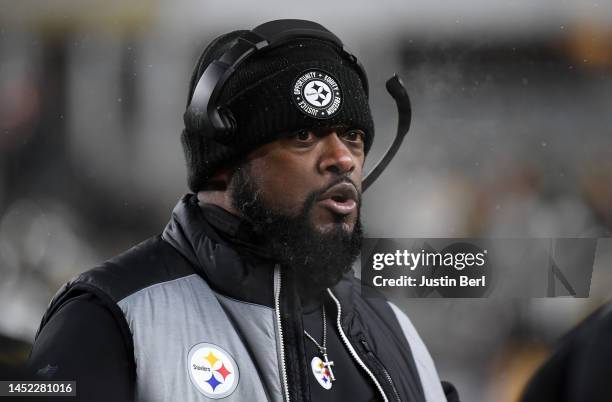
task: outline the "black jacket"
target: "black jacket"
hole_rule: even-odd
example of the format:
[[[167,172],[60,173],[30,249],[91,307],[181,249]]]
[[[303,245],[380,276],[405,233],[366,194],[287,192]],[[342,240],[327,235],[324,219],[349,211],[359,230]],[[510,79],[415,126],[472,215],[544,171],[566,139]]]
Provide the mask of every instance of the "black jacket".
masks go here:
[[[610,375],[612,371],[612,303],[607,303],[592,314],[560,340],[556,348],[549,358],[538,370],[528,384],[521,399],[522,402],[606,402],[611,400],[610,393]]]
[[[58,362],[49,360],[60,335],[55,331],[46,332],[73,301],[86,299],[94,302],[106,314],[107,324],[121,341],[121,351],[114,350],[127,358],[121,368],[133,386],[123,397],[133,394],[139,400],[206,400],[221,395],[228,400],[310,401],[310,392],[307,377],[311,369],[306,357],[301,306],[296,283],[290,270],[280,268],[253,239],[246,226],[238,219],[224,219],[211,208],[200,208],[194,195],[187,195],[177,204],[171,220],[162,234],[150,239],[67,283],[53,299],[41,323],[31,357],[33,367],[45,374]],[[329,291],[325,303],[336,319],[338,332],[346,349],[380,395],[381,400],[398,401],[442,401],[446,399],[430,356],[407,317],[378,294],[363,287],[351,272]],[[225,374],[211,386],[203,384],[203,374],[220,365],[201,366],[193,363],[197,353],[217,354],[232,374]],[[454,389],[446,384],[446,392],[451,401],[458,400]],[[81,395],[89,391],[82,387]]]

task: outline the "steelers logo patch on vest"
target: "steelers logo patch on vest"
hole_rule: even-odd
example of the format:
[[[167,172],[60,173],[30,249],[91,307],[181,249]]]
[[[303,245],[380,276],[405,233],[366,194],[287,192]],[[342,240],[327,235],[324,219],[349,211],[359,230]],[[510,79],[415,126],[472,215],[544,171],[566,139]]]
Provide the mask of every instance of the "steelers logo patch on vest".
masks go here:
[[[333,116],[342,108],[342,99],[341,90],[336,79],[329,74],[321,70],[313,69],[301,73],[294,82],[293,86],[292,97],[296,105],[303,113],[316,118],[325,119]]]
[[[229,353],[216,345],[208,343],[200,343],[193,346],[189,353],[187,361],[191,382],[199,391],[209,398],[216,399],[224,398],[234,392],[239,382],[239,370],[235,361]]]

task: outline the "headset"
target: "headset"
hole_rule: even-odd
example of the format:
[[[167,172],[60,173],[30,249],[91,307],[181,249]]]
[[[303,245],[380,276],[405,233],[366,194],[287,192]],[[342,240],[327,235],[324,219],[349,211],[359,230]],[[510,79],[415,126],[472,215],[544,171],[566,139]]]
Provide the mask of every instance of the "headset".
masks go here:
[[[310,21],[293,19],[286,19],[267,22],[239,36],[235,44],[222,55],[208,65],[197,83],[193,95],[184,115],[185,127],[190,128],[197,120],[198,130],[220,143],[227,144],[231,142],[236,131],[236,121],[230,110],[218,105],[218,98],[223,88],[234,71],[247,59],[255,53],[274,48],[300,38],[316,39],[330,43],[336,47],[341,55],[353,63],[360,77],[366,96],[369,90],[367,77],[364,68],[358,60],[343,44],[337,36],[319,24]],[[396,154],[410,126],[411,116],[410,100],[404,86],[396,74],[386,82],[386,89],[396,101],[399,116],[397,134],[390,148],[362,182],[362,191],[366,190],[379,176]]]

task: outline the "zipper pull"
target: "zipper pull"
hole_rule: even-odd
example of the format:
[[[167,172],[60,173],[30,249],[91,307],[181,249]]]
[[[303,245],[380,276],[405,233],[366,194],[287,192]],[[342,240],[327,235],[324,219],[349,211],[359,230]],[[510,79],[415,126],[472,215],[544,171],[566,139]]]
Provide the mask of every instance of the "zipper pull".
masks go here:
[[[359,340],[363,347],[365,351],[368,355],[373,355],[373,352],[366,340],[365,337],[360,337]]]

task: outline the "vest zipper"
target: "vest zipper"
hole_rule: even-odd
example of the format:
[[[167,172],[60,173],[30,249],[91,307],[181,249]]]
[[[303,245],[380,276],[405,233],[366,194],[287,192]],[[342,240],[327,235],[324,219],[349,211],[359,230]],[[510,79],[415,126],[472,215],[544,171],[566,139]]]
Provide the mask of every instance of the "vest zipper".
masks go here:
[[[395,397],[397,401],[401,402],[401,399],[397,390],[390,375],[382,363],[373,352],[369,346],[365,338],[361,337],[360,340],[367,355],[372,357],[371,358],[381,369],[392,389]]]
[[[283,333],[281,319],[280,303],[281,283],[281,272],[280,267],[276,264],[274,272],[274,289],[275,309],[277,325],[277,329],[279,337],[278,345],[280,357],[280,362],[281,378],[286,402],[290,402],[288,384],[286,370],[285,354],[284,352]]]
[[[369,376],[375,384],[382,397],[384,402],[389,402],[389,401],[381,385],[377,379],[371,371],[361,359],[357,353],[355,349],[351,344],[343,330],[341,323],[341,305],[339,301],[335,296],[329,287],[327,290],[329,294],[336,304],[337,308],[337,318],[336,323],[342,340],[348,350],[353,358]]]

